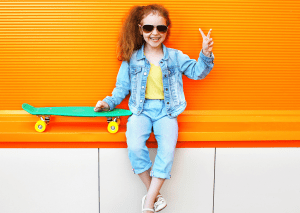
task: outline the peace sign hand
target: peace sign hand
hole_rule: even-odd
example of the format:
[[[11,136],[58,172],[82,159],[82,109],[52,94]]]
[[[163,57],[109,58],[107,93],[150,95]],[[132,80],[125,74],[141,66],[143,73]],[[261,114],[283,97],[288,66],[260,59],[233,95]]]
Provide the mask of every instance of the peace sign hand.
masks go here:
[[[212,38],[210,38],[210,35],[212,30],[211,28],[207,35],[206,37],[205,35],[201,29],[200,27],[199,30],[202,36],[203,40],[202,46],[203,52],[203,54],[207,56],[208,57],[210,57],[212,50],[214,41],[213,43]]]

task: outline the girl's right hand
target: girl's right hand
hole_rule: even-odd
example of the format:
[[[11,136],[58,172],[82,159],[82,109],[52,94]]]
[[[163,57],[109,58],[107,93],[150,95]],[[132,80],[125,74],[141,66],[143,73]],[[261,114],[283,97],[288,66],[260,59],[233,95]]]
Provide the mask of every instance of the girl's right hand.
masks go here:
[[[108,104],[106,102],[102,101],[98,101],[95,108],[94,109],[95,112],[108,111],[110,108]]]

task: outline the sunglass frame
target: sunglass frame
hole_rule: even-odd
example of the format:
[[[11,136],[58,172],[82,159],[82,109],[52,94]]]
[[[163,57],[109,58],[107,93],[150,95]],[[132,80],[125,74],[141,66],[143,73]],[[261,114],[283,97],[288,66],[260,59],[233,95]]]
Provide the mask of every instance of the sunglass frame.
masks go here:
[[[164,25],[156,25],[156,26],[148,24],[144,25],[143,26],[139,24],[140,27],[142,28],[143,32],[148,33],[152,32],[154,29],[155,28],[156,28],[158,32],[162,33],[166,33],[168,29],[168,26]],[[152,30],[151,31],[147,30],[144,29],[144,26],[151,26],[152,28]],[[157,28],[161,26],[166,27],[166,30],[160,31],[162,30],[160,30]]]

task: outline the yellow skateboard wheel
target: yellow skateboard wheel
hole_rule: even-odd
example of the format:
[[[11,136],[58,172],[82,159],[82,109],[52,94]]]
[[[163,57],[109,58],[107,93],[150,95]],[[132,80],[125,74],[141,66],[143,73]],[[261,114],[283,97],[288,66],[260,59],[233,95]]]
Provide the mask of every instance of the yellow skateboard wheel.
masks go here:
[[[46,122],[45,122],[41,120],[39,121],[35,124],[35,129],[37,132],[41,132],[45,131],[46,127]]]
[[[108,127],[108,131],[111,133],[115,133],[118,132],[118,126],[119,126],[117,122],[113,121],[109,123],[107,129]]]

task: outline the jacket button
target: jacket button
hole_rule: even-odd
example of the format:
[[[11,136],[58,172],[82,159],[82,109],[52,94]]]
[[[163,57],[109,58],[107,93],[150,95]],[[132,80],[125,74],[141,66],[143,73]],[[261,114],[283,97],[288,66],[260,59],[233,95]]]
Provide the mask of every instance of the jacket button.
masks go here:
[[[170,75],[170,73],[172,72],[168,71]]]
[[[141,103],[144,101],[140,100],[140,104]]]
[[[168,91],[168,88],[166,88],[166,91]]]
[[[169,104],[169,102],[166,103]]]
[[[142,90],[143,89],[146,87],[142,86]]]
[[[147,75],[147,72],[144,72],[144,75]]]
[[[164,76],[167,77],[167,75]]]

